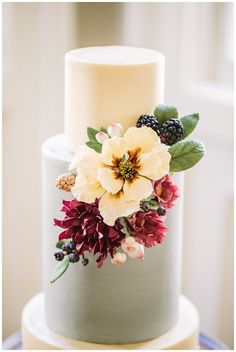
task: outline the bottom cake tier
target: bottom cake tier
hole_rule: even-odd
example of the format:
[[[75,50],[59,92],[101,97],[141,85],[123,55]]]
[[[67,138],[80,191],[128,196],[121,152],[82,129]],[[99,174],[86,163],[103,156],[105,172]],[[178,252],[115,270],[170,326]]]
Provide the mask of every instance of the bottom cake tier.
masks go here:
[[[69,339],[52,331],[46,326],[44,314],[44,297],[43,293],[40,293],[34,297],[25,305],[22,315],[22,335],[23,349],[28,350],[112,350],[125,350],[129,349],[140,350],[193,350],[198,349],[199,317],[197,310],[194,306],[186,297],[182,296],[180,297],[179,306],[179,319],[175,327],[160,337],[155,339],[150,340],[139,343],[114,345],[108,344],[98,344]]]

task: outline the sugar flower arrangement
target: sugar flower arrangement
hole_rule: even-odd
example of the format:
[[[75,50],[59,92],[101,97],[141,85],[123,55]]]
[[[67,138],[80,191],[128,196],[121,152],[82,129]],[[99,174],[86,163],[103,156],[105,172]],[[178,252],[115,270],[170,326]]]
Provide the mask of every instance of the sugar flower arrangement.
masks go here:
[[[59,236],[59,240],[56,245],[59,250],[54,255],[58,263],[52,275],[51,282],[56,281],[67,269],[70,263],[75,263],[81,261],[85,267],[89,261],[85,256],[86,252],[92,252],[96,258],[97,267],[100,268],[109,255],[111,263],[117,266],[121,266],[127,261],[127,256],[133,259],[144,259],[144,249],[159,245],[165,240],[168,230],[164,223],[168,210],[174,206],[180,194],[177,186],[173,180],[173,173],[183,171],[193,166],[203,157],[205,150],[202,142],[195,140],[185,140],[195,128],[199,119],[199,114],[193,114],[179,118],[177,110],[173,105],[162,104],[157,106],[153,115],[140,115],[135,127],[131,127],[124,131],[122,125],[118,123],[111,124],[106,130],[103,126],[100,130],[88,127],[87,132],[89,141],[85,145],[79,146],[67,173],[58,177],[56,184],[56,188],[72,193],[73,197],[71,201],[63,200],[63,206],[61,210],[65,215],[63,220],[54,219],[55,225],[63,229]]]

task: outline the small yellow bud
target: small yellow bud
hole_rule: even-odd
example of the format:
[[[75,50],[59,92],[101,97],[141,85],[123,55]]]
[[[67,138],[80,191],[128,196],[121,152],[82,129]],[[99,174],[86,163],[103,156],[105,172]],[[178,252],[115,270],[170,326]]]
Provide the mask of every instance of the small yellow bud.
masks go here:
[[[55,185],[58,189],[63,190],[67,192],[69,192],[71,191],[71,187],[74,186],[76,177],[76,175],[71,173],[67,173],[69,174],[64,174],[59,176],[56,180]]]

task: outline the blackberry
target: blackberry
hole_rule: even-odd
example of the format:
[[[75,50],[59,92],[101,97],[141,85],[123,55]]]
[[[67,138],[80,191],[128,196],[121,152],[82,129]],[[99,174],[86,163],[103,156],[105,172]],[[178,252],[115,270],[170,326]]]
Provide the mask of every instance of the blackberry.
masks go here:
[[[160,136],[161,142],[167,145],[172,145],[176,143],[182,139],[184,130],[183,127],[182,122],[181,124],[180,120],[171,118],[171,119],[165,122],[161,127],[160,132]]]
[[[88,266],[87,265],[89,262],[88,258],[86,258],[84,257],[82,261],[82,265],[84,266]]]
[[[158,206],[157,213],[159,216],[163,216],[166,215],[166,209],[164,207],[160,206],[159,208]]]
[[[78,253],[72,253],[70,254],[69,254],[68,258],[70,263],[75,263],[79,261],[80,259],[80,257]]]
[[[136,127],[141,128],[139,127],[146,126],[151,128],[159,135],[160,133],[160,129],[159,124],[155,116],[153,116],[144,114],[140,116],[136,124]]]
[[[55,259],[58,261],[62,261],[64,258],[64,254],[61,250],[60,252],[56,252],[54,255]]]

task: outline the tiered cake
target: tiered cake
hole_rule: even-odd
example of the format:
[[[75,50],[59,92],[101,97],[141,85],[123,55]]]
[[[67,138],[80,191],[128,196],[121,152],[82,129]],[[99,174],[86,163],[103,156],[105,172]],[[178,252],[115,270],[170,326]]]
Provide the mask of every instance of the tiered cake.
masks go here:
[[[159,246],[147,249],[148,254],[143,261],[128,260],[123,267],[115,267],[108,259],[100,269],[96,268],[94,257],[90,253],[88,257],[90,262],[89,266],[71,265],[63,277],[51,285],[50,278],[55,262],[53,257],[58,231],[53,225],[53,218],[61,218],[59,211],[63,199],[72,199],[72,195],[64,194],[55,188],[55,178],[67,170],[78,145],[86,141],[86,127],[91,126],[99,128],[113,122],[121,122],[125,128],[135,125],[137,118],[142,112],[151,113],[157,104],[162,103],[164,99],[164,56],[154,50],[126,47],[113,46],[84,48],[72,51],[65,55],[65,134],[55,136],[46,141],[43,147],[43,226],[44,246],[43,250],[44,282],[44,298],[40,295],[27,305],[23,314],[23,344],[26,349],[102,349],[106,345],[112,344],[111,349],[122,348],[121,344],[126,344],[125,348],[154,349],[193,349],[197,348],[198,317],[196,311],[183,297],[180,311],[180,281],[182,204],[181,199],[168,215],[167,224],[169,231],[165,242]],[[182,178],[179,174],[175,179],[182,192]],[[139,343],[151,339],[152,341]],[[50,330],[52,338],[50,343]]]

